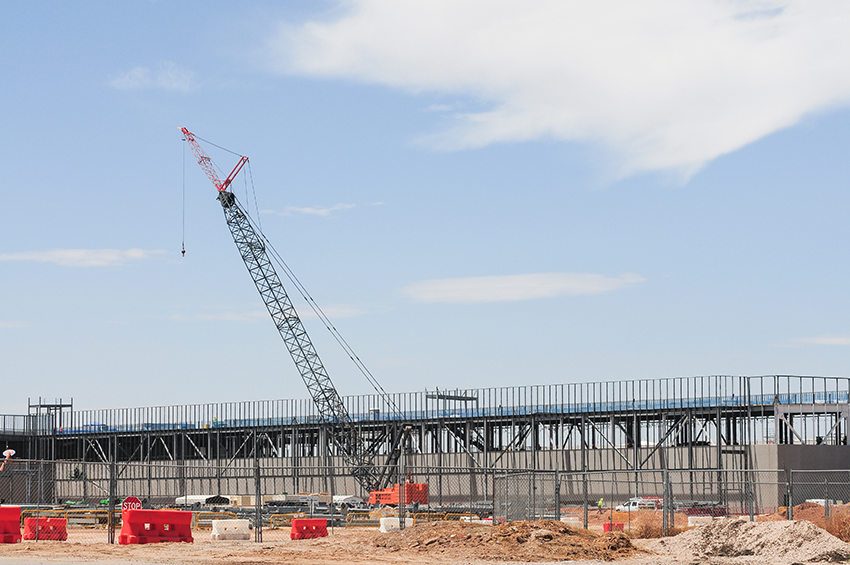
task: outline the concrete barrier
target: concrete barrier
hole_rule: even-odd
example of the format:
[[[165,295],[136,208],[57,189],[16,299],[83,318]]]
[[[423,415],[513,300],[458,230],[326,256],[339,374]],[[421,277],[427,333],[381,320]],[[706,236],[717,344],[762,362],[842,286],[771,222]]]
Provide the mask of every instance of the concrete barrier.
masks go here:
[[[249,525],[249,520],[245,519],[227,519],[225,520],[216,520],[212,522],[212,530],[211,539],[216,540],[249,540],[251,536]]]
[[[380,525],[379,530],[383,533],[400,530],[400,523],[398,517],[381,517],[380,520]]]

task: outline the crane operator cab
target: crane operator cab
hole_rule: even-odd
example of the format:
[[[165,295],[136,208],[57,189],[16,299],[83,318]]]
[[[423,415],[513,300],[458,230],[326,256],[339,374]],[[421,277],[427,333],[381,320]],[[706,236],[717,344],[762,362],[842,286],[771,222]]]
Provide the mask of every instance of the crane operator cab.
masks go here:
[[[217,199],[221,202],[223,207],[228,208],[233,206],[235,202],[235,195],[231,192],[225,191],[221,191],[218,196]]]

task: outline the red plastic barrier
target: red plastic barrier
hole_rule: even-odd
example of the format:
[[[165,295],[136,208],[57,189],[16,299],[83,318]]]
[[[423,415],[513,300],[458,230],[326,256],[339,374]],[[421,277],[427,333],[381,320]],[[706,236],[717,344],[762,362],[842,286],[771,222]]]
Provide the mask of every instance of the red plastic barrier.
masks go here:
[[[119,537],[119,544],[123,545],[168,542],[193,542],[191,527],[192,513],[188,511],[154,510],[141,509],[143,510],[126,510],[122,512],[122,528]]]
[[[294,540],[299,539],[310,539],[328,536],[326,519],[293,519],[290,537]]]
[[[33,517],[25,517],[24,524],[23,540],[56,540],[63,541],[67,540],[67,520],[63,518]]]
[[[624,523],[616,522],[610,523],[612,522],[604,522],[603,525],[603,532],[620,531],[624,531]]]
[[[21,536],[20,517],[21,511],[20,507],[6,506],[0,507],[0,543],[17,543],[21,542],[22,534]]]

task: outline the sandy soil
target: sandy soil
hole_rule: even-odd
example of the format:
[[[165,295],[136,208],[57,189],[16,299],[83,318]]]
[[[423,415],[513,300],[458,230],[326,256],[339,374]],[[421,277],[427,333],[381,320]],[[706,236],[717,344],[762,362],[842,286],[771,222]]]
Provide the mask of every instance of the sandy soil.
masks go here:
[[[400,565],[411,563],[486,563],[494,561],[534,562],[600,558],[609,560],[639,553],[624,534],[618,533],[599,535],[572,529],[558,522],[517,522],[494,527],[453,522],[436,522],[419,525],[402,531],[383,534],[373,528],[336,529],[327,537],[309,540],[291,540],[276,535],[274,540],[258,544],[251,541],[211,541],[203,534],[195,534],[195,543],[175,543],[120,546],[103,543],[91,543],[42,541],[0,545],[0,563],[25,562],[124,562],[204,565],[221,562],[244,564],[333,564],[388,563]]]
[[[631,540],[622,533],[599,534],[571,528],[560,522],[516,522],[495,526],[447,522],[425,523],[402,531],[383,534],[374,529],[337,529],[327,537],[310,540],[290,540],[281,535],[259,544],[252,541],[212,541],[204,531],[195,534],[195,543],[174,543],[122,546],[117,544],[43,541],[0,545],[0,564],[78,562],[190,565],[204,565],[216,563],[251,564],[357,565],[369,563],[400,565],[415,564],[490,564],[497,560],[516,563],[549,563],[565,561],[600,564],[606,562],[624,565],[778,565],[816,561],[836,561],[850,559],[850,546],[808,522],[755,522],[727,519],[691,529],[677,536],[652,540]]]

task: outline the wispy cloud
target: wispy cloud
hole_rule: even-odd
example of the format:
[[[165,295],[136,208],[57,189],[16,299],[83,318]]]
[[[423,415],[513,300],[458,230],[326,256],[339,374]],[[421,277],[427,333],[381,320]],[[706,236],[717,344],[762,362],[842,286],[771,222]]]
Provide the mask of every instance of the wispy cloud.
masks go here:
[[[827,346],[850,346],[850,336],[844,335],[825,335],[821,336],[794,338],[790,339],[783,343],[776,345],[779,347],[796,347],[812,345]]]
[[[58,249],[46,251],[11,253],[0,254],[0,261],[18,261],[45,262],[70,267],[90,267],[119,266],[131,261],[143,260],[153,255],[165,253],[165,250],[147,250],[134,248],[125,250],[111,249]]]
[[[326,77],[342,77],[419,92],[428,91],[456,97],[481,109],[454,115],[455,125],[420,139],[436,148],[455,149],[485,146],[492,143],[550,139],[588,143],[609,152],[622,175],[644,170],[673,170],[687,176],[715,158],[798,122],[805,115],[850,103],[850,4],[841,0],[697,0],[685,3],[678,0],[601,0],[590,2],[485,0],[410,2],[391,0],[349,0],[328,20],[283,24],[269,42],[269,65],[281,72]]]
[[[194,73],[170,61],[166,61],[158,64],[155,68],[143,67],[136,67],[119,75],[107,83],[114,88],[122,90],[157,89],[184,91],[191,90],[194,86]]]
[[[206,321],[245,322],[253,322],[267,319],[269,315],[266,311],[256,310],[254,311],[234,312],[230,311],[213,313],[202,313],[189,316],[181,315],[170,316],[172,320],[181,321]]]
[[[608,277],[599,274],[581,273],[544,273],[533,274],[428,280],[412,284],[402,289],[402,294],[420,302],[471,303],[503,302],[555,297],[563,295],[593,295],[616,290],[645,281],[643,277],[630,273],[624,274],[619,277]]]
[[[25,328],[29,326],[25,323],[13,321],[4,321],[0,320],[0,330],[9,329],[14,329]]]
[[[264,210],[265,213],[276,213],[283,216],[290,216],[294,214],[314,215],[324,217],[330,216],[333,212],[350,209],[357,206],[354,204],[337,204],[327,208],[313,207],[287,207],[281,212],[276,212],[268,210]]]
[[[433,104],[425,108],[426,111],[433,112],[448,112],[455,111],[457,106],[456,105],[440,104]]]

